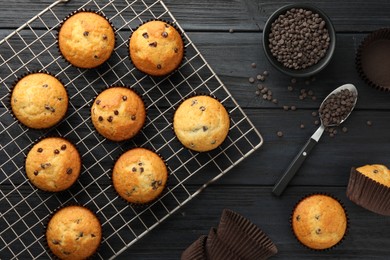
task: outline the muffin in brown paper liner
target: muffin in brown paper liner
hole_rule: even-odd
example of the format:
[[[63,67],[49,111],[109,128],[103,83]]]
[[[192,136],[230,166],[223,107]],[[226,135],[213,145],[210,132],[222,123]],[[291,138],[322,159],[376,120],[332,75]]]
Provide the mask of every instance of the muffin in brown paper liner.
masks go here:
[[[146,124],[147,116],[146,102],[141,94],[131,87],[123,85],[114,85],[106,88],[93,98],[90,112],[91,116],[90,121],[98,134],[107,139],[114,142],[121,142],[133,138],[141,132]],[[97,99],[103,95],[105,99]]]
[[[91,259],[96,256],[101,245],[103,237],[102,223],[98,216],[89,207],[75,203],[68,203],[55,209],[45,221],[43,230],[45,242],[44,244],[46,249],[53,259],[70,259],[74,260],[83,259]],[[60,230],[65,227],[68,230]],[[66,219],[62,220],[62,215]],[[56,224],[60,221],[61,225]],[[85,224],[82,227],[81,224]],[[67,213],[66,211],[71,211]]]
[[[390,187],[378,182],[371,178],[359,172],[356,167],[352,167],[346,193],[347,197],[353,202],[362,207],[373,212],[381,215],[390,216]]]
[[[130,204],[131,206],[138,207],[148,206],[163,196],[167,188],[169,180],[169,168],[165,160],[161,155],[149,148],[143,147],[135,147],[124,152],[115,160],[111,176],[113,187],[118,196],[125,202]],[[136,178],[130,178],[130,174],[137,174]],[[157,175],[162,179],[154,179]],[[140,187],[144,188],[140,193]],[[147,172],[151,172],[151,174],[146,174]],[[156,176],[152,176],[153,173]]]
[[[76,145],[66,138],[54,135],[39,138],[34,144],[32,144],[25,158],[24,168],[25,170],[26,176],[35,187],[46,192],[60,192],[69,189],[78,179],[81,173],[82,167],[82,158]]]
[[[181,256],[181,260],[207,260],[206,255],[206,250],[205,248],[207,237],[206,235],[202,235],[188,247],[182,252]]]
[[[211,94],[200,93],[198,94],[194,93],[183,99],[178,105],[177,105],[173,114],[172,123],[172,128],[175,135],[183,146],[189,150],[196,152],[209,152],[214,150],[221,146],[227,138],[230,130],[231,120],[230,115],[228,111],[218,98]],[[208,109],[203,105],[199,104],[198,99],[202,99],[202,102],[208,102],[208,105],[213,109]],[[184,108],[185,109],[191,108],[191,111],[180,111]],[[216,114],[219,109],[220,113]],[[199,118],[192,118],[196,116]]]
[[[247,219],[232,210],[224,209],[221,218],[217,231],[218,237],[234,252],[243,259],[266,259],[276,254],[278,251],[276,246],[266,234],[254,224]]]
[[[207,238],[206,245],[206,251],[207,259],[214,260],[227,260],[225,259],[233,260],[237,260],[244,259],[236,252],[230,249],[225,242],[221,240],[218,236],[215,228],[211,228]]]
[[[13,118],[21,125],[28,128],[40,130],[45,129],[50,129],[56,127],[65,118],[68,111],[69,101],[69,96],[68,91],[62,81],[53,74],[44,70],[37,70],[35,71],[27,72],[18,77],[12,85],[9,95],[8,104],[9,110]],[[21,108],[19,104],[23,105]]]
[[[333,249],[341,244],[348,232],[349,226],[349,220],[347,212],[341,201],[332,195],[325,193],[313,193],[305,196],[298,201],[293,210],[290,217],[290,225],[292,232],[299,243],[306,248],[315,251],[328,251]]]
[[[364,81],[369,85],[374,88],[386,91],[390,91],[390,75],[389,71],[390,65],[390,28],[383,28],[373,32],[366,36],[360,45],[357,52],[356,57],[356,67],[359,74]]]
[[[131,34],[128,41],[128,52],[129,58],[132,64],[136,69],[145,74],[156,77],[163,77],[174,73],[183,64],[186,54],[185,39],[183,33],[173,22],[163,19],[149,19],[139,25]],[[152,31],[153,37],[157,41],[151,41],[148,32],[144,32],[140,38],[145,43],[144,48],[155,48],[157,52],[148,52],[148,55],[143,55],[144,57],[136,55],[143,50],[135,44],[135,36],[139,31],[137,30],[143,30],[146,24],[157,23],[155,22],[163,24],[165,28],[173,27],[172,32],[181,39],[181,43],[179,40],[179,46],[174,48],[174,56],[170,55],[167,51],[157,51],[157,47],[159,47],[157,40],[157,33],[162,30],[154,27],[159,26],[159,24],[154,26]],[[164,66],[150,59],[156,55],[160,58],[157,59],[165,58],[168,60],[160,60],[160,63],[164,63],[166,65]],[[166,38],[170,37],[168,33],[164,31],[158,37]],[[167,43],[162,46],[166,47]],[[162,57],[163,54],[168,56]],[[174,57],[178,54],[178,58]],[[168,69],[164,67],[168,65]]]
[[[115,29],[113,25],[105,15],[101,12],[89,9],[82,8],[74,11],[64,18],[58,27],[57,40],[57,45],[59,53],[67,62],[73,66],[84,69],[90,69],[98,67],[107,61],[111,56],[114,51],[116,43],[116,38]]]

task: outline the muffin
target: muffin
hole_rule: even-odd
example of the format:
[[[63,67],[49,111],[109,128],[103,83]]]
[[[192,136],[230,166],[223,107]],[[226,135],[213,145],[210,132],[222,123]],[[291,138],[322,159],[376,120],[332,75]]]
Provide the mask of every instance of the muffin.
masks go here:
[[[303,199],[298,203],[293,211],[291,221],[293,232],[297,239],[304,245],[311,249],[320,250],[328,249],[333,247],[342,241],[347,229],[347,218],[346,213],[342,205],[335,199],[327,195],[318,194],[314,194]]]
[[[142,99],[134,90],[124,87],[112,87],[105,90],[98,95],[94,101],[91,108],[91,116],[92,122],[95,128],[101,135],[110,140],[115,141],[121,141],[129,139],[133,137],[141,130],[145,123],[146,119],[146,111],[144,103]]]
[[[198,152],[206,152],[214,149],[221,145],[227,136],[230,126],[230,119],[227,111],[223,105],[219,101],[212,97],[204,95],[200,95],[189,98],[182,102],[174,113],[173,124],[173,128],[176,135],[179,140],[185,147]]]
[[[153,76],[161,76],[169,74],[179,67],[184,57],[184,47],[183,38],[176,28],[166,22],[155,20],[145,23],[133,32],[130,38],[129,49],[130,58],[135,67],[146,74]]]
[[[33,185],[42,190],[52,192],[59,192],[67,189],[79,178],[81,167],[81,158],[75,146],[65,139],[58,137],[48,137],[37,142],[30,150],[27,155],[25,162],[25,168],[27,176]]]
[[[99,66],[109,59],[115,47],[115,35],[114,30],[110,23],[103,15],[90,11],[82,10],[71,15],[64,20],[59,30],[58,37],[58,44],[60,52],[65,59],[74,66],[81,68],[94,68]]]
[[[101,242],[102,236],[102,230],[100,222],[96,216],[87,208],[80,206],[68,206],[61,209],[54,214],[47,225],[46,234],[46,239],[48,246],[53,254],[60,259],[70,259],[74,260],[81,259],[85,259],[93,255],[97,250]]]
[[[39,72],[28,74],[17,81],[12,90],[11,95],[10,102],[13,115],[24,125],[31,128],[38,129],[50,128],[58,123],[65,117],[68,107],[68,94],[63,84],[55,77],[45,72]]]
[[[122,154],[116,162],[114,166],[112,175],[113,185],[118,194],[125,200],[134,204],[146,204],[156,199],[163,191],[166,185],[168,177],[168,171],[165,163],[161,157],[155,153],[145,148],[134,148]]]
[[[349,199],[355,203],[373,212],[383,215],[390,216],[390,171],[386,166],[379,164],[374,164],[372,165],[365,165],[357,168],[353,167],[350,173],[350,177],[346,194]]]

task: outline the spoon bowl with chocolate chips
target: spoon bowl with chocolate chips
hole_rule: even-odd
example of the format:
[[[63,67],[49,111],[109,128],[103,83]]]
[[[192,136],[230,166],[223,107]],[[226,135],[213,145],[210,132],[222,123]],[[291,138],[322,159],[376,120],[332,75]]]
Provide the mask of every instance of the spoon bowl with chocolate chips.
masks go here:
[[[317,130],[310,138],[289,166],[283,175],[275,185],[272,191],[275,196],[280,196],[290,181],[296,173],[302,164],[321,137],[326,127],[333,127],[338,126],[346,120],[356,105],[358,93],[356,87],[351,84],[345,84],[332,91],[322,102],[319,109],[319,113],[321,124]]]

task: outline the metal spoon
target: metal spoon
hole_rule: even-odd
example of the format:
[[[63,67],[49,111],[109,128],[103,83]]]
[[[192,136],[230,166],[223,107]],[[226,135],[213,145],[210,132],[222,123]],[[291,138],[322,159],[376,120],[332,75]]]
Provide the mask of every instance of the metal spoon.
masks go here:
[[[322,107],[324,103],[331,95],[339,92],[346,89],[353,93],[354,98],[354,102],[349,112],[339,123],[335,124],[329,124],[325,126],[320,113],[321,126],[320,126],[307,142],[296,157],[294,159],[278,182],[277,182],[273,188],[272,193],[277,196],[280,196],[290,181],[296,173],[302,164],[309,154],[313,147],[317,144],[325,129],[325,127],[332,127],[337,126],[344,122],[351,113],[355,106],[356,105],[358,92],[355,86],[351,84],[346,84],[337,88],[330,93],[322,102],[320,107]]]

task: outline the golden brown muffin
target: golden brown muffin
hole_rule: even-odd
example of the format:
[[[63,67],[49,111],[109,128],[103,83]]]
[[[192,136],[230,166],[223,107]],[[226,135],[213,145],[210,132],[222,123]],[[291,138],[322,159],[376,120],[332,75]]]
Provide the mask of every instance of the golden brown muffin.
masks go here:
[[[346,194],[349,199],[358,205],[362,206],[364,208],[381,215],[390,216],[390,171],[386,166],[379,164],[374,164],[372,165],[366,165],[357,168],[353,167],[351,169],[350,176],[347,188]]]
[[[53,126],[63,119],[68,109],[68,96],[65,88],[59,80],[53,76],[42,72],[29,74],[18,80],[13,89],[11,95],[11,104],[12,112],[17,119],[23,124],[31,128],[38,129],[49,128]]]
[[[195,96],[185,100],[177,109],[174,115],[173,122],[173,129],[180,142],[186,147],[192,150],[200,152],[204,152],[212,150],[222,144],[228,133],[230,126],[230,119],[227,111],[223,105],[217,100],[209,96]]]
[[[372,165],[367,165],[360,167],[356,168],[356,172],[357,171],[367,177],[387,187],[390,187],[390,172],[388,168],[386,166],[378,164],[374,164]]]
[[[95,214],[85,207],[79,206],[68,206],[57,211],[49,221],[46,232],[46,237],[47,243],[53,254],[62,259],[70,259],[75,260],[88,258],[96,252],[101,242],[102,236],[101,224]]]
[[[109,21],[104,17],[94,12],[88,11],[82,11],[76,13],[65,19],[58,33],[58,41],[60,52],[67,61],[73,65],[80,68],[95,68],[107,61],[113,52],[115,45],[115,33]]]
[[[161,157],[155,153],[145,148],[134,148],[122,154],[115,164],[112,175],[113,185],[119,195],[128,202],[136,204],[144,204],[155,200],[162,192],[166,185],[168,177],[168,171],[165,163]]]
[[[171,25],[162,21],[151,21],[142,25],[132,33],[130,40],[129,49],[130,57],[136,68],[145,73],[154,76],[164,76],[176,70],[182,61],[184,54],[184,45],[182,37],[178,31]]]
[[[38,188],[45,191],[55,192],[62,191],[69,188],[79,177],[81,168],[81,159],[77,150],[73,144],[63,138],[57,137],[48,137],[40,141],[33,146],[27,155],[25,163],[26,174],[30,181]]]
[[[131,89],[123,87],[111,87],[100,93],[96,98],[91,108],[91,114],[92,122],[96,130],[103,136],[112,141],[121,141],[129,139],[133,137],[141,130],[145,123],[146,117],[146,111],[144,103],[141,97]]]
[[[292,220],[292,229],[297,239],[304,245],[312,249],[321,250],[331,248],[340,242],[346,233],[347,225],[347,218],[346,213],[342,205],[335,199],[327,195],[315,194],[305,198],[299,202],[293,211]]]

